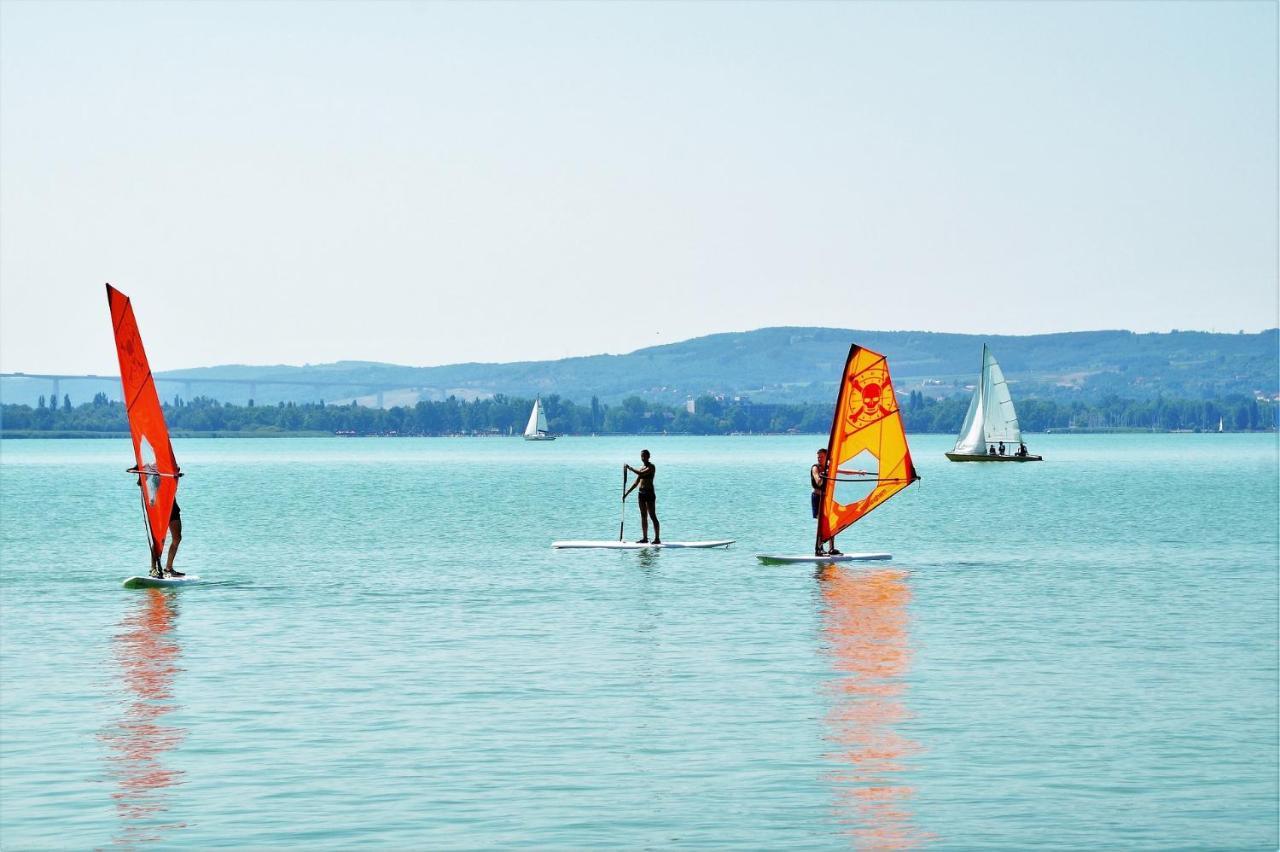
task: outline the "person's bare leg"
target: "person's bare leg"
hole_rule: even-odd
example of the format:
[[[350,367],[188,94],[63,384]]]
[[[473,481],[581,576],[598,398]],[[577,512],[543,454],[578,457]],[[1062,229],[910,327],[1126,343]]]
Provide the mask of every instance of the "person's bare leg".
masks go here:
[[[648,520],[645,503],[641,500],[639,501],[640,511],[640,517],[642,528],[642,538],[639,543],[646,543],[649,541],[648,524]]]
[[[182,538],[181,524],[181,520],[172,520],[170,526],[170,546],[168,551],[167,560],[165,571],[178,576],[182,576],[182,572],[176,572],[173,567],[177,551]]]
[[[654,534],[653,543],[657,544],[661,543],[660,530],[660,526],[658,518],[656,514],[656,499],[648,504],[648,510],[653,522]]]

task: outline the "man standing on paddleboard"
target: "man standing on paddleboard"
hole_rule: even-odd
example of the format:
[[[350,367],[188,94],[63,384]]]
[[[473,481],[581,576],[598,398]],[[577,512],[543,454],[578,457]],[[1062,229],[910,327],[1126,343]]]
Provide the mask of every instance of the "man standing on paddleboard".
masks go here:
[[[817,453],[817,463],[811,466],[810,475],[812,491],[811,496],[812,516],[816,521],[819,517],[824,489],[827,476],[827,462],[828,452],[826,448],[818,448]],[[815,556],[834,555],[844,555],[835,548],[835,536],[829,540],[827,552],[823,552],[823,542],[819,540],[815,546]]]
[[[638,489],[638,499],[642,529],[642,539],[636,543],[661,544],[659,521],[656,515],[656,496],[653,484],[656,468],[650,460],[650,452],[646,449],[640,453],[642,465],[639,469],[624,464],[625,469],[637,475],[637,480],[624,494],[623,499],[634,490]],[[652,518],[654,530],[653,542],[648,541],[648,520]]]

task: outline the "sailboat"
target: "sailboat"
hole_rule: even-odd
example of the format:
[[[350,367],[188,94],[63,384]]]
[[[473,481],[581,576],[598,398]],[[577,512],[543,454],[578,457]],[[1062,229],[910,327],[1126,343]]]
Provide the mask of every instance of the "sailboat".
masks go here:
[[[129,298],[107,283],[107,295],[119,362],[122,386],[136,463],[127,472],[137,476],[145,527],[153,565],[158,563],[163,550],[181,472],[175,458],[163,412]],[[167,577],[153,576],[131,577],[124,582],[125,587],[168,586],[188,584],[199,580],[198,576]]]
[[[1002,370],[988,347],[984,344],[980,379],[975,389],[959,435],[952,451],[945,454],[949,460],[959,462],[1025,462],[1042,460],[1042,456],[1026,454],[1014,405]],[[991,451],[1002,442],[1007,454]]]
[[[920,478],[914,467],[885,356],[854,344],[849,350],[828,441],[827,466],[818,514],[816,538],[819,545],[831,539],[902,490]],[[869,552],[823,556],[813,555],[757,555],[761,561],[767,563],[817,562],[823,563],[890,559],[890,553]]]
[[[557,436],[550,434],[545,413],[540,402],[540,398],[536,398],[530,416],[529,420],[524,432],[524,440],[529,441],[554,441]]]
[[[1217,433],[1224,433],[1224,421],[1222,417],[1220,417],[1219,422],[1217,429]]]

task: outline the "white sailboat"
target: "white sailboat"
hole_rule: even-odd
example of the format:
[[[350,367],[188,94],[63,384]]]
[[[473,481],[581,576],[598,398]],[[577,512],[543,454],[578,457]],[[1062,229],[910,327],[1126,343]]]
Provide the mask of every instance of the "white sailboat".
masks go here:
[[[1015,409],[1003,372],[988,348],[984,343],[981,375],[953,450],[945,455],[952,461],[976,461],[1021,462],[1042,460],[1041,456],[1026,453]],[[1005,454],[991,451],[1002,444],[1005,448]]]
[[[557,436],[550,434],[546,417],[539,399],[535,399],[528,423],[524,432],[524,439],[528,441],[554,441]]]

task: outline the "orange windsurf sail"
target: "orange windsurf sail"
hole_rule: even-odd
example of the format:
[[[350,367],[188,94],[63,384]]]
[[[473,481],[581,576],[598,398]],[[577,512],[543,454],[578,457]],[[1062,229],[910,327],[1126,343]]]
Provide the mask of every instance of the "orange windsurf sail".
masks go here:
[[[174,455],[163,413],[129,298],[108,284],[106,288],[119,362],[125,405],[129,422],[136,463],[128,472],[138,474],[139,483],[153,558],[158,559],[163,548],[181,474]]]
[[[885,356],[856,345],[851,346],[842,379],[829,439],[826,474],[818,520],[818,541],[830,539],[919,478],[912,461]]]

